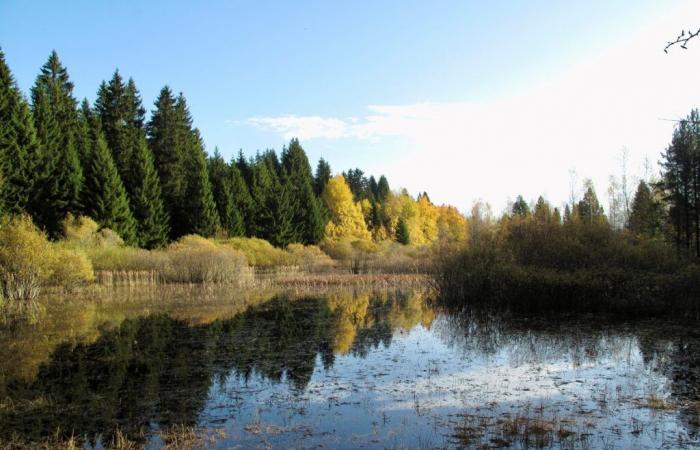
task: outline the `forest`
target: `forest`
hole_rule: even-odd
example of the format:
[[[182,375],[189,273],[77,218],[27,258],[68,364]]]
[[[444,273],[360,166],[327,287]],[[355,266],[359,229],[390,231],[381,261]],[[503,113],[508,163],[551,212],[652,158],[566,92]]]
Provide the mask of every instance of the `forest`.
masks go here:
[[[495,217],[488,205],[477,203],[467,216],[451,206],[433,204],[425,191],[414,197],[405,190],[392,190],[385,176],[366,175],[359,167],[335,175],[328,162],[320,158],[314,170],[299,140],[293,138],[279,153],[269,148],[247,159],[242,150],[228,162],[216,148],[209,154],[182,93],[176,94],[167,86],[162,88],[148,116],[133,78],[124,79],[118,71],[99,85],[94,103],[76,100],[68,72],[54,50],[42,67],[26,99],[0,51],[0,271],[3,298],[11,304],[35,298],[43,286],[74,287],[127,272],[166,282],[232,282],[251,269],[298,265],[309,272],[329,270],[415,272],[431,274],[446,298],[485,300],[521,306],[535,304],[561,308],[605,308],[630,302],[692,304],[697,309],[700,248],[700,120],[696,109],[677,124],[669,145],[661,155],[661,173],[641,180],[633,194],[611,190],[610,210],[606,213],[590,180],[584,182],[584,195],[556,208],[541,196],[532,204],[519,195],[500,218]]]

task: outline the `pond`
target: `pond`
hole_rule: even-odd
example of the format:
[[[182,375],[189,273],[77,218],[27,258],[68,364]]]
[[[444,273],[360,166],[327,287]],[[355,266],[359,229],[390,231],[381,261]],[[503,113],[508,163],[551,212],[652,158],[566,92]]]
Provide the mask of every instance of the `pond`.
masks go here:
[[[137,289],[119,289],[71,298],[45,298],[38,323],[12,322],[0,327],[0,440],[37,443],[57,435],[77,438],[85,447],[104,448],[122,434],[139,447],[276,448],[468,448],[476,447],[621,448],[699,448],[700,374],[700,332],[695,324],[655,320],[629,322],[605,320],[598,317],[515,317],[484,312],[452,312],[437,307],[424,291],[407,289],[233,292],[222,288],[161,287]]]

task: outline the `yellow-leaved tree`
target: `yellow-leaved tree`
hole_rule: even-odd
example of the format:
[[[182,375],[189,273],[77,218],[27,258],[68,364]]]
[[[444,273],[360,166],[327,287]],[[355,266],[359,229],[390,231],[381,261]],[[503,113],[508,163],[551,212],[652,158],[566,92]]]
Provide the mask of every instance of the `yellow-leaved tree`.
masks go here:
[[[371,236],[364,219],[360,206],[353,201],[352,193],[343,176],[339,175],[330,179],[323,194],[323,198],[330,213],[330,219],[325,228],[325,239],[329,241],[337,241],[344,238],[352,238],[360,240],[370,240]]]

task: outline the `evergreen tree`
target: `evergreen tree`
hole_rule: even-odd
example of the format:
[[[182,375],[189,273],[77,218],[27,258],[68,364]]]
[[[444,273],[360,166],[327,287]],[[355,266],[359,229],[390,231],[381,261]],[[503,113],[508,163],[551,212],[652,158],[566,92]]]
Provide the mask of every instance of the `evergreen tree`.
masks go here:
[[[329,164],[322,157],[318,163],[314,179],[314,190],[317,196],[321,197],[326,186],[331,177],[331,168]]]
[[[274,245],[280,247],[285,247],[289,244],[295,242],[295,237],[297,234],[293,220],[294,211],[291,196],[290,184],[286,182],[279,185],[272,194],[267,197],[265,207],[261,209],[261,213],[262,231],[264,238]]]
[[[351,169],[343,173],[343,175],[353,195],[354,200],[357,201],[367,198],[367,193],[368,181],[361,169],[357,168],[355,169]]]
[[[513,203],[512,210],[512,216],[527,217],[530,215],[530,209],[527,203],[520,194],[518,195],[515,202]]]
[[[322,239],[325,226],[324,218],[317,198],[313,189],[313,178],[310,165],[305,152],[297,139],[291,139],[289,146],[282,152],[282,163],[285,173],[284,183],[289,191],[288,195],[291,201],[292,217],[292,222],[295,226],[292,235],[292,241],[307,244],[316,244]]]
[[[535,205],[533,216],[539,222],[544,223],[548,223],[552,218],[552,212],[550,204],[540,195]]]
[[[40,146],[36,169],[36,181],[33,198],[30,202],[29,209],[37,224],[49,232],[49,236],[56,237],[61,233],[61,223],[67,214],[81,212],[80,201],[83,179],[77,147],[78,118],[75,98],[73,96],[73,86],[66,71],[54,50],[43,67],[31,91],[32,103],[32,110]]]
[[[242,215],[236,204],[234,197],[232,182],[233,178],[230,173],[232,168],[228,166],[218,151],[218,149],[215,149],[214,155],[208,159],[208,170],[214,198],[223,229],[225,230],[228,236],[242,236],[245,232],[245,228]]]
[[[91,146],[89,156],[89,163],[86,168],[85,181],[86,186],[85,209],[89,216],[93,218],[101,227],[110,228],[119,234],[127,244],[136,244],[136,224],[131,212],[126,191],[120,178],[111,153],[108,148],[99,123],[99,118],[91,116],[86,118],[89,128],[89,139]]]
[[[210,183],[204,147],[199,132],[195,128],[192,132],[186,163],[186,186],[184,206],[185,229],[187,233],[194,233],[206,237],[212,237],[220,226],[220,222]],[[185,107],[184,98],[180,96],[178,103]]]
[[[170,89],[166,86],[161,91],[155,103],[155,109],[150,120],[147,125],[148,141],[149,146],[153,153],[156,168],[158,172],[163,199],[170,221],[170,237],[174,239],[188,233],[186,225],[188,220],[183,209],[185,198],[186,183],[185,172],[186,147],[192,139],[190,130],[191,122],[187,123],[188,118],[183,111],[177,111],[176,101]]]
[[[255,227],[254,207],[254,203],[249,190],[248,185],[242,174],[236,161],[231,161],[229,168],[229,173],[231,192],[234,204],[241,217],[243,225],[243,235],[249,236],[253,236],[253,232]],[[247,171],[247,162],[246,169]]]
[[[369,177],[368,186],[369,195],[372,200],[373,201],[377,199],[379,194],[379,191],[378,184],[374,176],[373,175]]]
[[[408,227],[407,223],[403,217],[400,217],[397,223],[395,232],[396,240],[399,244],[406,245],[410,244],[410,236]]]
[[[586,183],[586,190],[583,197],[579,202],[577,206],[578,214],[584,224],[598,224],[603,223],[606,221],[603,208],[600,204],[598,200],[592,184],[589,179]]]
[[[235,164],[238,170],[245,181],[247,186],[251,186],[253,181],[252,180],[252,171],[250,165],[248,161],[243,154],[242,150],[239,150],[238,156],[236,160]]]
[[[253,236],[268,239],[271,235],[272,226],[269,221],[273,220],[276,213],[272,208],[279,204],[286,203],[282,201],[277,201],[272,198],[279,192],[278,180],[276,176],[271,172],[270,167],[266,162],[262,155],[258,154],[250,167],[251,177],[250,192],[253,202],[252,213],[253,211],[253,218],[249,232]],[[287,221],[283,219],[282,222]]]
[[[132,189],[129,195],[131,208],[137,225],[137,238],[139,246],[149,249],[162,247],[168,242],[169,228],[169,219],[163,203],[160,185],[152,153],[148,147],[145,137],[142,137],[138,146],[131,157],[129,172],[133,177]]]
[[[629,231],[635,235],[650,238],[661,237],[663,218],[663,209],[659,201],[657,201],[648,185],[644,181],[640,181],[639,185],[633,200],[628,225]]]
[[[0,208],[7,213],[17,214],[27,210],[33,190],[34,164],[38,155],[38,146],[36,134],[29,107],[17,85],[5,61],[4,54],[0,49],[0,177],[3,181],[0,190]]]
[[[376,199],[380,202],[385,202],[388,198],[391,191],[389,185],[388,181],[383,174],[378,181],[377,194]]]
[[[568,204],[565,205],[563,220],[563,223],[567,223],[571,222],[572,218],[572,215],[571,210]]]

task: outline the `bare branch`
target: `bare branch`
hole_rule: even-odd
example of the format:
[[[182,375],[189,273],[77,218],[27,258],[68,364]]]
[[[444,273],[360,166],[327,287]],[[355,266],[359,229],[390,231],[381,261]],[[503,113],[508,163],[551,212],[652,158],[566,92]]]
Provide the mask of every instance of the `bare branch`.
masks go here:
[[[694,33],[689,30],[688,31],[682,30],[681,34],[677,37],[675,41],[669,41],[664,48],[664,52],[668,54],[668,49],[675,45],[679,45],[682,49],[687,50],[687,43],[692,39],[698,37],[700,34],[700,29],[699,29]]]

